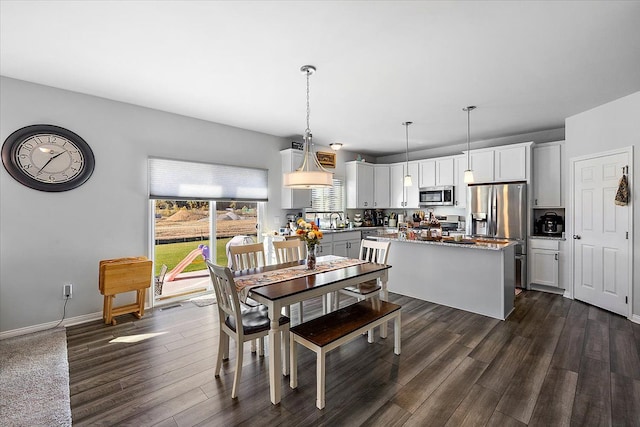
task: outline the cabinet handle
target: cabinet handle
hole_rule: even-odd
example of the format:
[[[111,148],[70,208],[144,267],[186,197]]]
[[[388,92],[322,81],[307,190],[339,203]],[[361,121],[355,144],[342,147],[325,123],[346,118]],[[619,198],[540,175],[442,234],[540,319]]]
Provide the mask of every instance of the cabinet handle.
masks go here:
[[[538,205],[538,199],[535,199],[534,204],[537,205]]]
[[[559,257],[558,259],[558,255],[556,252],[555,256],[555,260],[558,261]]]
[[[368,202],[364,202],[364,205],[365,207],[368,206]]]
[[[579,235],[573,235],[573,239],[577,239],[577,240],[581,239],[581,236]]]

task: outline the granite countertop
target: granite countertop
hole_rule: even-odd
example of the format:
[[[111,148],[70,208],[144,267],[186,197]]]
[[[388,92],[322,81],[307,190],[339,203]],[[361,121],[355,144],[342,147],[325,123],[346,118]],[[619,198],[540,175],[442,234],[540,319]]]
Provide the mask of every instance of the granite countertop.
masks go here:
[[[412,240],[398,239],[397,237],[390,235],[385,236],[377,236],[376,240],[399,242],[404,243],[424,245],[430,245],[454,247],[458,247],[467,249],[484,250],[495,250],[500,251],[510,246],[516,245],[516,242],[492,242],[481,240],[474,241],[473,243],[468,244],[444,240],[440,241],[424,240]]]

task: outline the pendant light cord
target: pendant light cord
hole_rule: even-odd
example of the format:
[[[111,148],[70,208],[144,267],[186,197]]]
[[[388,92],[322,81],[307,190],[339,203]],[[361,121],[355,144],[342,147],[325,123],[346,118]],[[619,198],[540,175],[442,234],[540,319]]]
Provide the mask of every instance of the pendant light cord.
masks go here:
[[[311,73],[311,71],[310,70],[306,70],[306,122],[305,137],[309,136],[311,135],[310,128],[310,90],[309,77]]]
[[[411,122],[405,122],[406,138],[406,154],[407,172],[408,170],[408,127],[410,123]],[[408,172],[407,173],[408,175]]]
[[[470,111],[474,110],[477,106],[468,106],[463,108],[464,109],[462,110],[467,112],[467,170],[470,170]]]

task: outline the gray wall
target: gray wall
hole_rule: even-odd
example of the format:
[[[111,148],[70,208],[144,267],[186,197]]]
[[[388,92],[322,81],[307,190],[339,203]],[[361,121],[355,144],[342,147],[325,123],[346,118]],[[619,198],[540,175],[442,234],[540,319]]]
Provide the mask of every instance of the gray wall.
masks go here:
[[[565,133],[564,128],[558,128],[541,131],[491,139],[471,142],[470,145],[471,149],[478,149],[525,142],[546,143],[544,142],[560,141],[565,139]],[[467,146],[466,141],[460,144],[421,150],[411,151],[408,154],[409,160],[418,160],[432,158],[442,157],[461,154],[467,150]],[[375,163],[394,163],[406,161],[406,153],[394,154],[396,155],[382,156],[377,158]]]
[[[568,225],[570,227],[572,223],[571,219],[570,180],[569,172],[572,158],[604,152],[615,149],[633,146],[633,169],[630,173],[631,202],[634,209],[634,247],[633,266],[640,266],[640,206],[635,202],[640,195],[634,183],[634,179],[640,167],[640,92],[635,93],[568,118],[566,120],[565,160],[563,166],[566,187],[568,191],[566,200]],[[634,272],[633,295],[633,311],[636,321],[640,321],[640,275],[637,268]],[[566,234],[570,236],[572,231],[569,227]],[[568,248],[573,248],[569,243]],[[635,179],[636,185],[639,180]]]
[[[82,186],[69,192],[49,193],[32,190],[16,182],[2,167],[0,174],[0,333],[59,320],[63,309],[62,287],[63,283],[74,283],[74,293],[66,308],[66,317],[77,317],[102,311],[102,297],[98,290],[98,263],[102,259],[130,256],[149,255],[149,204],[147,194],[146,159],[151,156],[265,168],[269,169],[270,192],[266,215],[271,219],[280,215],[281,168],[279,150],[291,144],[277,137],[25,82],[0,77],[0,138],[3,142],[13,131],[30,124],[55,124],[72,130],[85,139],[93,149],[96,159],[94,175]]]

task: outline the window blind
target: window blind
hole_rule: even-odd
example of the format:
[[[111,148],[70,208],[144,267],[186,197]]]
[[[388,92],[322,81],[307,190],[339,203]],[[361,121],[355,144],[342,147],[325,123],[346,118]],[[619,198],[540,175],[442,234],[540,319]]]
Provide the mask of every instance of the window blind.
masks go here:
[[[343,181],[338,179],[333,179],[333,186],[329,188],[312,189],[312,211],[325,212],[335,211],[340,212],[344,211],[345,190]]]
[[[150,199],[217,200],[268,201],[268,171],[263,169],[185,161],[154,158],[148,158],[149,194]]]

